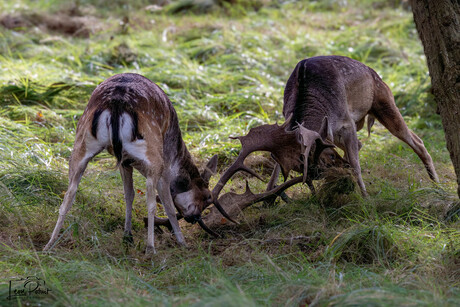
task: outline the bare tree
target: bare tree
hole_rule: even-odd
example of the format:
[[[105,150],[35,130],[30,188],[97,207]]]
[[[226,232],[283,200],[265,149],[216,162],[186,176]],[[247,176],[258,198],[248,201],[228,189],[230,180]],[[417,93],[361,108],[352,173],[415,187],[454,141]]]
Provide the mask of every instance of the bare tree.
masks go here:
[[[440,115],[441,115],[447,144],[457,177],[458,193],[460,197],[460,0],[411,0],[412,9],[417,30],[423,45],[431,78],[433,91]]]

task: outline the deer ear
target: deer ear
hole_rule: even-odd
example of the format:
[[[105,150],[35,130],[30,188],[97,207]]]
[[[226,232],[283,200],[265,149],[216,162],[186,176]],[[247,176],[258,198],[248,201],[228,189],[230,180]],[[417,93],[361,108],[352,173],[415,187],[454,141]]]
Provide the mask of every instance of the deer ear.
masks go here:
[[[209,184],[209,181],[212,175],[216,173],[217,169],[218,158],[217,154],[213,156],[206,165],[205,168],[200,175],[207,185]]]
[[[329,124],[328,118],[329,117],[325,116],[322,121],[321,127],[319,131],[320,137],[321,135],[322,140],[327,141],[331,141],[329,142],[333,143],[333,137],[332,130]]]
[[[293,116],[293,112],[292,114],[291,112],[285,121],[281,126],[283,129],[288,130],[290,128],[291,122]]]
[[[334,149],[336,146],[333,144],[326,141],[326,142],[321,138],[320,138],[316,140],[316,145],[313,157],[313,163],[317,164],[322,153],[325,149]],[[338,153],[334,150],[332,151],[338,155]]]
[[[304,164],[303,178],[303,182],[305,183],[307,179],[308,163],[308,158],[313,145],[317,142],[315,141],[322,138],[321,137],[317,132],[310,130],[306,128],[302,125],[300,124],[298,127],[298,134],[297,136],[299,141],[301,145],[301,151],[304,158],[303,164]]]

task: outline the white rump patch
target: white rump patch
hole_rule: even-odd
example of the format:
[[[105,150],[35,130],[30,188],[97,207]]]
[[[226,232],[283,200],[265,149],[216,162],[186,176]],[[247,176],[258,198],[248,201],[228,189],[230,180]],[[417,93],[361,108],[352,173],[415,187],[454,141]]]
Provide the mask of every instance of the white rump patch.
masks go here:
[[[133,125],[132,118],[127,113],[123,113],[120,117],[120,132],[119,130],[120,135],[120,139],[121,139],[123,143],[131,141],[133,136],[132,134],[133,130]]]
[[[123,151],[125,151],[130,156],[138,160],[144,161],[148,161],[146,154],[147,148],[145,140],[136,140],[133,142],[123,142]]]
[[[100,152],[111,143],[110,124],[110,111],[106,110],[102,112],[97,123],[96,137],[92,136],[91,131],[86,131],[85,140],[86,149],[85,156],[82,160],[82,163],[86,163],[84,161],[93,157]]]
[[[111,144],[111,136],[110,132],[111,128],[110,121],[110,113],[107,109],[101,113],[101,114],[98,120],[96,132],[96,139],[89,130],[86,132],[85,141],[86,149],[85,156],[82,161],[84,161],[92,157],[98,153],[106,147]]]
[[[96,137],[99,143],[105,147],[106,146],[110,144],[111,144],[111,126],[110,122],[111,118],[110,111],[108,110],[104,110],[100,115],[98,122]]]
[[[145,140],[138,140],[132,141],[133,135],[133,122],[131,117],[127,113],[123,113],[120,117],[120,128],[119,132],[120,134],[120,138],[122,142],[123,150],[130,156],[136,159],[143,161],[147,161],[146,153],[147,149]]]

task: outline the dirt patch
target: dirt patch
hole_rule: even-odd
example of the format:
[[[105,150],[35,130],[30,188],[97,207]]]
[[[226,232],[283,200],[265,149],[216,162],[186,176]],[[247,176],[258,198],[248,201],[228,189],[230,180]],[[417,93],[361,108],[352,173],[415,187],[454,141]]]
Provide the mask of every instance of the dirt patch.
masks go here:
[[[36,27],[43,31],[78,37],[82,37],[86,38],[93,34],[101,29],[101,23],[96,17],[90,16],[75,16],[64,13],[46,14],[33,13],[29,14],[5,15],[0,18],[0,25],[8,29],[17,30],[24,30],[29,28]]]

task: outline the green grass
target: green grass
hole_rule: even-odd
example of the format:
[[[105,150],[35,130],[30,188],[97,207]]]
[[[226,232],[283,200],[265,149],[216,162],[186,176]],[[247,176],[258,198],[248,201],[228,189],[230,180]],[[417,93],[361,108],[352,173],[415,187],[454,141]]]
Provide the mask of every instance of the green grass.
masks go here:
[[[398,1],[375,0],[279,1],[260,0],[248,1],[175,1],[157,11],[146,1],[113,1],[83,0],[67,3],[51,0],[29,1],[2,1],[0,8],[4,15],[22,16],[22,23],[15,29],[0,28],[0,305],[142,306],[146,305],[215,306],[303,305],[454,306],[460,303],[460,252],[459,203],[456,194],[455,176],[446,147],[442,127],[430,89],[430,81],[422,48],[409,11]],[[67,184],[68,159],[72,149],[76,125],[95,86],[114,73],[138,72],[157,83],[171,98],[178,114],[185,142],[200,166],[214,154],[219,154],[219,172],[225,170],[239,152],[239,143],[228,136],[245,135],[251,127],[266,123],[283,122],[282,107],[284,85],[296,63],[306,57],[328,54],[345,55],[361,61],[375,69],[392,90],[406,122],[423,140],[434,161],[441,181],[439,185],[432,184],[416,154],[377,123],[369,139],[365,130],[358,133],[363,145],[360,155],[364,181],[371,197],[363,199],[352,186],[349,194],[337,194],[335,183],[317,182],[318,195],[313,197],[305,186],[294,187],[288,192],[295,202],[288,204],[278,200],[273,206],[255,205],[245,210],[239,225],[223,225],[213,228],[224,237],[214,240],[194,225],[180,224],[190,248],[181,250],[170,233],[156,234],[157,254],[152,257],[144,255],[146,233],[142,218],[146,216],[145,194],[136,194],[133,216],[134,247],[126,248],[122,243],[124,216],[124,205],[121,180],[113,158],[104,152],[90,164],[80,185],[75,204],[66,219],[61,237],[52,253],[41,252],[53,229]],[[7,300],[9,280],[36,275],[52,290],[49,294],[16,301]],[[82,20],[86,28],[74,35],[53,30],[50,15],[70,20],[70,12]],[[135,188],[145,193],[143,177],[136,173]],[[240,190],[243,180],[237,178],[231,182],[231,189]],[[251,178],[250,185],[262,190],[262,184]]]

